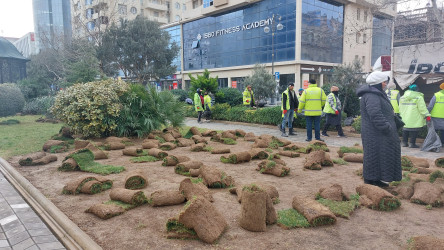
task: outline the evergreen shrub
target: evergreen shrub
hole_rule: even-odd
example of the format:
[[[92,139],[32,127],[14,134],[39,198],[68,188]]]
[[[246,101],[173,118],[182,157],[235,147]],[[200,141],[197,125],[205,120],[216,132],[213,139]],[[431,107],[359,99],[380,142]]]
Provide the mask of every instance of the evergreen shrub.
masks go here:
[[[182,89],[175,89],[171,90],[171,93],[178,98],[179,101],[184,102],[188,96],[189,95],[188,92]]]
[[[47,114],[54,103],[54,99],[56,99],[52,96],[41,96],[43,97],[38,97],[30,100],[26,102],[22,112],[23,114],[36,115],[43,115]]]
[[[3,83],[5,84],[0,84],[0,117],[4,117],[14,115],[17,113],[21,112],[25,104],[25,99],[20,89],[16,84],[10,83]]]
[[[243,103],[243,97],[242,92],[235,88],[221,88],[215,95],[215,99],[216,103],[227,103],[231,106],[234,106],[239,105]]]

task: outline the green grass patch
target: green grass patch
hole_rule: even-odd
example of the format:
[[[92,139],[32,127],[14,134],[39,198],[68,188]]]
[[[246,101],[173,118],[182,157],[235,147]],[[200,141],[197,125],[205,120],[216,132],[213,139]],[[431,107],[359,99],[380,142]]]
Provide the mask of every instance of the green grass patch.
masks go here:
[[[103,165],[99,163],[94,161],[94,154],[88,149],[83,149],[69,156],[73,158],[77,163],[78,164],[81,171],[95,173],[99,174],[106,175],[114,173],[119,173],[125,170],[125,168],[121,166],[105,165]]]
[[[349,163],[341,158],[339,158],[331,160],[336,164],[341,165],[348,165]]]
[[[134,163],[152,162],[159,161],[159,159],[153,156],[146,155],[144,156],[134,157],[130,158],[130,161]]]
[[[203,183],[203,179],[201,178],[190,178],[191,182],[195,184],[199,183]]]
[[[359,206],[359,201],[353,199],[349,201],[335,201],[322,198],[319,198],[317,201],[330,209],[331,212],[335,214],[335,216],[337,216],[348,219],[353,211]]]
[[[435,162],[437,167],[444,168],[444,158],[440,158],[435,161],[437,162]]]
[[[314,219],[312,223],[313,228],[314,227],[318,226],[329,225],[334,224],[336,220],[334,218],[326,217],[319,217],[315,219]]]
[[[68,150],[66,146],[60,145],[53,145],[52,147],[51,145],[50,152],[51,153],[57,153],[66,152]]]
[[[230,138],[221,138],[221,142],[224,144],[230,145],[234,145],[237,144],[237,141]]]
[[[323,145],[313,144],[308,145],[305,149],[305,152],[310,151],[308,152],[317,151],[322,151],[320,150],[327,152],[329,152],[330,151],[327,146]]]
[[[62,136],[61,136],[58,134],[54,135],[50,138],[54,140],[59,140],[64,141],[71,145],[73,145],[75,140],[75,139]]]
[[[430,174],[429,180],[431,183],[436,182],[434,181],[438,178],[444,178],[444,173],[438,170],[435,171]]]
[[[408,171],[409,171],[413,168],[413,164],[412,163],[408,158],[403,156],[402,158],[401,156],[401,166],[403,170]]]
[[[15,125],[20,123],[20,121],[15,119],[8,119],[10,120],[5,120],[0,122],[0,125]]]
[[[363,149],[354,147],[347,147],[344,146],[340,147],[340,148],[339,152],[344,153],[363,153]]]
[[[224,163],[229,163],[233,164],[237,162],[237,156],[234,154],[229,155],[228,157],[222,156],[220,158],[221,162]]]
[[[57,133],[63,125],[60,123],[56,124],[35,122],[40,116],[30,116],[16,116],[5,118],[0,118],[0,122],[10,119],[18,120],[21,123],[11,126],[5,126],[0,129],[0,156],[7,160],[13,156],[28,154],[34,152],[41,151],[44,143],[51,138],[51,136]]]
[[[165,143],[166,142],[165,139],[159,136],[155,136],[155,139],[159,141],[161,143]]]
[[[305,228],[310,227],[310,225],[305,217],[296,210],[294,209],[286,209],[288,210],[284,210],[278,211],[278,219],[277,221],[278,225],[287,229],[296,228]]]
[[[189,171],[185,171],[185,169],[181,166],[176,166],[175,169],[175,173],[178,174],[186,176],[190,176],[190,172]]]
[[[401,202],[396,198],[382,198],[376,210],[387,211],[391,211],[396,209],[400,207],[401,206]],[[373,209],[375,209],[374,207]]]
[[[273,204],[279,204],[280,203],[280,199],[279,198],[275,198],[273,201]]]
[[[210,146],[207,146],[202,149],[205,151],[210,152],[214,149]]]
[[[102,204],[112,205],[116,205],[121,207],[125,210],[127,211],[128,210],[132,209],[136,207],[136,205],[126,203],[119,201],[110,200],[105,202]]]
[[[273,151],[271,148],[267,148],[264,150],[270,153],[274,152]]]
[[[166,224],[167,233],[168,232],[173,232],[177,234],[177,236],[175,237],[182,239],[198,239],[197,233],[192,229],[186,227],[181,223],[179,223],[177,219],[169,219]]]

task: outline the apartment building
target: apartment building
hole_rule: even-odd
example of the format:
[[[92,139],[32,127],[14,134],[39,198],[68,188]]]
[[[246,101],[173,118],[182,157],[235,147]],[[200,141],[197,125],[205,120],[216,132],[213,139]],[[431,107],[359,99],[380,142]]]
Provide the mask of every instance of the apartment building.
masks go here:
[[[71,0],[72,4],[72,14],[73,32],[75,37],[83,37],[94,38],[94,35],[105,31],[110,24],[114,23],[118,23],[119,20],[133,20],[138,16],[142,16],[150,20],[157,22],[162,25],[172,22],[181,20],[182,13],[186,10],[186,6],[183,4],[183,0],[99,0]]]
[[[316,79],[320,86],[330,81],[333,66],[345,63],[349,63],[356,59],[362,60],[365,71],[370,71],[372,65],[380,55],[390,55],[392,40],[392,20],[396,12],[396,6],[388,4],[381,5],[381,0],[360,1],[356,0],[186,0],[185,5],[186,11],[182,13],[182,18],[179,22],[163,26],[172,33],[180,30],[182,50],[180,57],[180,68],[174,78],[183,89],[189,85],[188,73],[195,74],[208,69],[213,76],[218,76],[220,87],[235,87],[243,91],[242,79],[251,74],[252,69],[256,63],[264,64],[280,78],[280,86],[284,87],[290,82],[295,82],[296,87],[308,87],[308,79]],[[170,79],[164,84],[172,84]]]

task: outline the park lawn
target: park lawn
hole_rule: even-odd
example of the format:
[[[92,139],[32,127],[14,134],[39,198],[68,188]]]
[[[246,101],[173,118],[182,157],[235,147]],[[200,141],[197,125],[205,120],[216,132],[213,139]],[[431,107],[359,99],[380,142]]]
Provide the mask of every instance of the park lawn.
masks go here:
[[[27,154],[32,152],[41,151],[43,144],[53,136],[58,133],[63,124],[61,123],[55,124],[34,122],[41,116],[35,115],[30,115],[26,116],[16,116],[0,118],[0,122],[8,120],[17,120],[21,123],[12,125],[0,125],[0,157],[7,159],[13,156]]]

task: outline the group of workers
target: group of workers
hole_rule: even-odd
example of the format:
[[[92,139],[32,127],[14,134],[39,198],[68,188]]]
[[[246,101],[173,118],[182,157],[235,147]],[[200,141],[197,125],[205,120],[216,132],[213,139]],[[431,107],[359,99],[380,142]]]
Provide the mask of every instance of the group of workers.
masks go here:
[[[202,90],[198,87],[194,96],[194,103],[195,109],[198,113],[198,123],[203,123],[201,119],[203,115],[209,123],[211,116],[211,114],[212,100],[210,94],[209,96],[208,91],[204,91],[204,93],[202,96]]]

